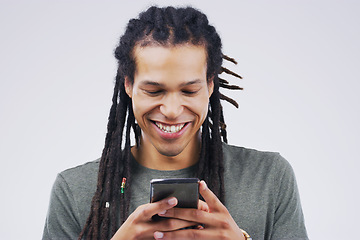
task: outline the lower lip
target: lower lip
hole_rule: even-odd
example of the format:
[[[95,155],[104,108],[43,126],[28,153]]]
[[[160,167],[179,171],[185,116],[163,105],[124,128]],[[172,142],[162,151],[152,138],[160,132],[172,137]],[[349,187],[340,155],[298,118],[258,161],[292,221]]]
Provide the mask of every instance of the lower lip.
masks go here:
[[[159,129],[155,123],[152,123],[154,126],[156,130],[163,139],[171,140],[172,139],[176,139],[182,136],[183,134],[190,125],[190,123],[186,123],[184,127],[179,131],[174,133],[165,132]]]

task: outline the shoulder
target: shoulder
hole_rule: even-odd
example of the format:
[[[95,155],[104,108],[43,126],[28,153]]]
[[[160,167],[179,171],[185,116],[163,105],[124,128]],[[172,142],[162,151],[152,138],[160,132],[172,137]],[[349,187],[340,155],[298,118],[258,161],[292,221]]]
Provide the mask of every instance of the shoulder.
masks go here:
[[[52,189],[49,211],[50,217],[58,219],[57,221],[62,221],[64,225],[69,226],[69,223],[64,222],[70,222],[76,219],[76,223],[71,223],[77,226],[78,230],[82,230],[80,226],[84,225],[89,212],[92,198],[96,190],[99,165],[99,159],[65,170],[59,173],[56,179]]]
[[[223,144],[224,164],[224,174],[226,194],[226,206],[236,222],[254,235],[256,239],[265,238],[264,233],[268,232],[272,232],[274,239],[294,239],[294,235],[302,236],[306,239],[306,233],[295,176],[293,170],[288,161],[276,152],[260,151],[252,149]]]
[[[95,160],[66,170],[59,173],[52,188],[48,213],[43,235],[43,239],[73,239],[78,235],[85,223],[90,210],[91,200],[96,189],[98,166],[99,168],[99,160]]]
[[[240,164],[245,164],[257,166],[258,165],[272,165],[274,164],[287,165],[289,164],[286,159],[283,158],[278,152],[262,151],[257,150],[243,147],[236,146],[223,143],[223,152],[225,160]]]
[[[70,190],[72,193],[79,193],[80,196],[83,193],[94,192],[96,185],[100,159],[85,163],[81,165],[74,167],[70,168],[59,173],[55,182],[55,188],[57,185]]]
[[[230,145],[223,143],[224,167],[229,171],[234,169],[238,169],[243,174],[251,175],[254,174],[259,174],[265,176],[283,174],[283,172],[292,172],[292,169],[288,161],[284,158],[277,152],[261,151],[253,149]]]
[[[66,179],[70,179],[69,180],[73,179],[77,179],[77,180],[85,178],[90,175],[97,174],[99,167],[100,158],[96,160],[92,161],[64,170],[58,174],[60,175]]]

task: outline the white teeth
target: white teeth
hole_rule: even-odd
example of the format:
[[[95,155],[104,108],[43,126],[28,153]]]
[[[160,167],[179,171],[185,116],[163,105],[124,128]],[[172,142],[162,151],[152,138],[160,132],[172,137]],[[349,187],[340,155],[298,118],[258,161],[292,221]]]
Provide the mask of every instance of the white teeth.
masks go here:
[[[173,125],[170,127],[170,131],[172,132],[175,132],[176,127]]]
[[[163,131],[169,133],[175,133],[181,130],[185,125],[185,124],[169,125],[164,126],[163,124],[155,122],[156,126]]]

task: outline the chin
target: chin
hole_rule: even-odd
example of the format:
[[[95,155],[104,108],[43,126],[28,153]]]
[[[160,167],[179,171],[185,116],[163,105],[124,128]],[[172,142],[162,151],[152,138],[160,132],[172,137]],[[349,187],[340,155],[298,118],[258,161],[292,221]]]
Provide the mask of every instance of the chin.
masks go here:
[[[182,149],[171,149],[157,148],[157,151],[162,155],[169,157],[174,157],[179,155],[184,150]]]

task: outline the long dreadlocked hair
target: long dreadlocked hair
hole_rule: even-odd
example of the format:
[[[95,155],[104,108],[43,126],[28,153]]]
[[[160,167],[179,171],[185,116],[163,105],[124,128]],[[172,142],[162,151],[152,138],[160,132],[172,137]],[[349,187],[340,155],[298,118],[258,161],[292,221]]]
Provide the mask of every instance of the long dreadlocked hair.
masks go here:
[[[240,78],[240,76],[222,66],[222,59],[227,60],[236,64],[235,60],[221,53],[221,40],[214,27],[209,24],[206,15],[191,7],[181,8],[166,7],[166,8],[151,7],[146,11],[141,13],[138,19],[131,19],[124,34],[120,39],[120,42],[114,53],[118,61],[118,68],[108,123],[105,143],[99,167],[97,189],[92,199],[90,213],[83,229],[78,239],[108,239],[113,236],[118,228],[126,219],[129,214],[129,209],[131,194],[131,185],[132,179],[130,169],[131,149],[130,133],[133,129],[136,145],[140,143],[141,130],[135,122],[131,100],[125,91],[124,81],[126,76],[133,83],[136,66],[134,57],[134,46],[158,45],[169,47],[189,43],[205,47],[207,54],[207,80],[214,80],[214,89],[210,98],[208,115],[202,126],[201,148],[198,165],[197,177],[205,180],[214,193],[218,196],[220,200],[224,202],[224,187],[222,141],[227,142],[225,123],[220,99],[226,100],[237,107],[237,102],[219,92],[219,87],[231,89],[243,89],[235,85],[231,85],[225,80],[217,76],[223,72]],[[121,183],[124,176],[127,180],[125,194],[120,194]],[[125,144],[123,140],[123,134],[125,130]]]

